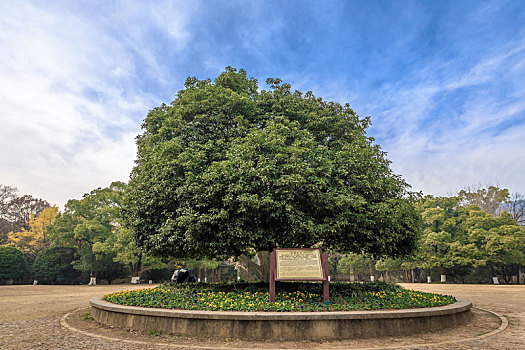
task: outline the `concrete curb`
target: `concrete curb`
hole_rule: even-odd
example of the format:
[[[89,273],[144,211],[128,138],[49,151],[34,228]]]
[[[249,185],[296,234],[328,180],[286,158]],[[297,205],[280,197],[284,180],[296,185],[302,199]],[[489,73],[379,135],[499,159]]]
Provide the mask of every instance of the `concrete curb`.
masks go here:
[[[90,305],[102,310],[127,314],[174,318],[220,320],[239,320],[252,321],[263,320],[267,321],[328,320],[353,319],[392,319],[418,317],[439,316],[453,314],[468,310],[473,306],[470,301],[463,299],[457,299],[456,303],[444,306],[425,308],[392,310],[352,311],[330,312],[252,312],[218,311],[187,310],[138,307],[121,305],[105,301],[100,298],[95,297],[90,299]]]
[[[87,310],[88,308],[81,308],[66,314],[61,318],[60,322],[63,327],[73,332],[87,336],[111,341],[132,344],[150,345],[172,348],[205,349],[212,349],[216,350],[231,349],[231,347],[225,346],[210,346],[188,345],[181,345],[164,342],[156,342],[133,340],[110,337],[98,334],[90,333],[70,326],[67,322],[68,317],[73,313],[83,309]],[[400,345],[384,347],[364,347],[354,348],[357,350],[371,350],[404,349],[419,349],[427,347],[464,343],[468,342],[481,340],[485,338],[493,336],[505,330],[509,325],[507,318],[495,312],[481,308],[476,308],[478,309],[494,315],[499,318],[501,323],[500,327],[488,333],[479,336],[462,339],[431,343],[422,343],[407,345]],[[244,349],[254,350],[259,349],[269,350],[266,348],[248,347]],[[322,349],[325,347],[318,347],[310,349]]]
[[[373,311],[323,312],[241,312],[174,310],[126,306],[111,303],[93,297],[90,302],[92,315],[95,320],[103,324],[119,328],[145,331],[154,330],[191,337],[200,336],[219,338],[282,340],[300,340],[304,339],[323,340],[350,339],[389,336],[399,336],[443,329],[468,322],[471,316],[471,301],[459,299],[455,304],[439,307],[401,310]]]

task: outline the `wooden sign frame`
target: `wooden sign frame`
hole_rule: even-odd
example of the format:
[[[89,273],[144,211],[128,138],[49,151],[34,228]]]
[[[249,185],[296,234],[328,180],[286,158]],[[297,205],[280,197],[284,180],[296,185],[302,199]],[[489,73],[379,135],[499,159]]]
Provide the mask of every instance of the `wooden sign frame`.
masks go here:
[[[270,273],[269,302],[275,302],[275,281],[323,281],[323,302],[328,302],[329,298],[329,291],[328,268],[328,254],[322,252],[321,248],[277,248],[270,254]],[[319,251],[321,262],[322,274],[322,278],[277,278],[277,257],[276,250],[301,250],[306,251],[310,250]]]

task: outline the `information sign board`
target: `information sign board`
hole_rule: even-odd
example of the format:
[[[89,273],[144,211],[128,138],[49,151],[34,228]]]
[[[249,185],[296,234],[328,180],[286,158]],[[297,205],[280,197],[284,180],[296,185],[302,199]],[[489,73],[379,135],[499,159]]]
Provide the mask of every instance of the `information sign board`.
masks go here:
[[[323,301],[328,303],[329,295],[328,260],[328,254],[322,253],[321,249],[307,248],[277,248],[270,254],[270,289],[269,296],[270,302],[275,302],[275,285],[276,281],[323,281]]]
[[[296,279],[305,280],[313,279],[318,280],[323,280],[323,273],[321,261],[321,255],[318,249],[313,250],[311,249],[280,249],[276,251],[276,265],[277,271],[276,280],[285,280],[287,279],[298,280]]]

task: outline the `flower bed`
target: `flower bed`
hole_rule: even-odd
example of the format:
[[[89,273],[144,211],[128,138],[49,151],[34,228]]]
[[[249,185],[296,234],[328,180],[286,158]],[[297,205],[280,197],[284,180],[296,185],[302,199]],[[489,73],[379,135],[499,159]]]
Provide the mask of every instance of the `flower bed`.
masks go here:
[[[220,311],[293,311],[302,312],[325,311],[348,311],[416,308],[450,305],[456,301],[455,297],[450,296],[407,290],[395,285],[384,283],[331,283],[331,294],[329,304],[322,303],[322,293],[317,292],[318,285],[309,283],[294,283],[282,284],[276,295],[276,303],[268,303],[268,293],[263,284],[236,283],[238,284],[205,284],[183,285],[165,285],[155,288],[109,293],[103,299],[110,302],[123,305],[174,309]]]

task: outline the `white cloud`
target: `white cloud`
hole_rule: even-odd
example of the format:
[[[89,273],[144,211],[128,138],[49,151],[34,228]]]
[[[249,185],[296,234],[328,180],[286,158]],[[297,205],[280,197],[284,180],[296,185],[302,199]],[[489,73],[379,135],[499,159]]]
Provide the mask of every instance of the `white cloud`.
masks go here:
[[[159,98],[141,90],[140,78],[137,74],[137,63],[150,74],[149,79],[168,80],[165,68],[150,51],[138,47],[140,42],[147,43],[141,31],[127,35],[125,40],[111,36],[107,27],[93,16],[83,16],[81,12],[57,7],[48,9],[26,2],[0,4],[0,88],[0,183],[19,187],[20,192],[40,197],[62,206],[68,199],[81,197],[83,193],[116,180],[127,180],[135,158],[134,138],[139,131],[140,123],[149,109],[159,104]],[[181,49],[188,38],[182,21],[171,21],[170,35]],[[120,11],[122,23],[109,22],[116,27],[127,25],[130,18],[140,13]],[[158,20],[152,13],[141,21]],[[135,20],[136,28],[147,25]]]
[[[428,72],[420,73],[425,76],[416,87],[401,84],[378,92],[375,96],[387,96],[381,103],[367,105],[373,116],[374,126],[371,132],[380,139],[382,148],[387,151],[394,171],[402,175],[414,189],[437,195],[446,195],[454,193],[468,185],[477,184],[486,185],[495,184],[521,193],[525,193],[525,183],[522,175],[525,171],[525,89],[521,86],[525,75],[525,59],[523,42],[516,42],[496,49],[492,56],[485,58],[462,74],[450,74],[446,76],[428,76]],[[444,95],[459,98],[459,102],[438,101],[438,97]],[[459,62],[443,62],[448,66]]]
[[[447,195],[458,191],[468,185],[498,185],[522,193],[524,188],[523,177],[525,154],[523,140],[525,133],[525,124],[511,129],[495,137],[485,137],[467,141],[459,139],[434,152],[420,152],[418,146],[426,141],[425,137],[404,144],[400,143],[390,146],[389,157],[393,162],[392,167],[395,172],[403,174],[404,178],[412,185],[414,190],[422,190],[426,193],[438,195]]]

